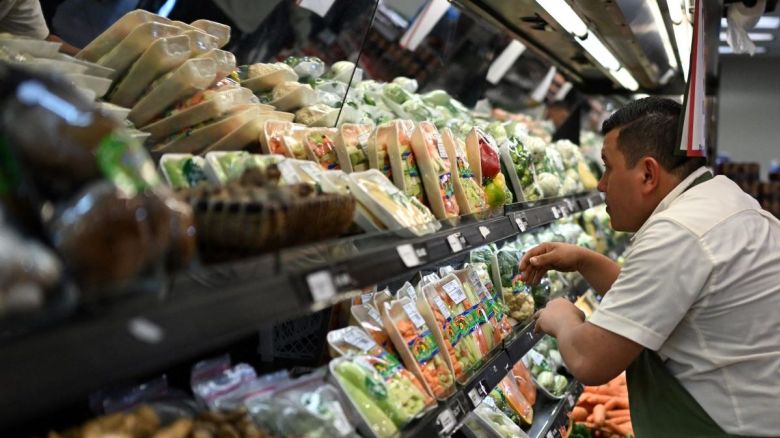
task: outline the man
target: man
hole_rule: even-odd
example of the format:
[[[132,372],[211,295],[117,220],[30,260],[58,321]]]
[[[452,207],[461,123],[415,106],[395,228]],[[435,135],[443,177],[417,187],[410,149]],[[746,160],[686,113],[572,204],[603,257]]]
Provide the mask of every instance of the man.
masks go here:
[[[2,0],[0,3],[0,32],[5,32],[37,39],[53,41],[62,43],[60,51],[74,56],[79,50],[65,42],[55,35],[50,33],[42,12],[39,0]]]
[[[536,328],[557,338],[563,359],[576,378],[588,385],[604,384],[626,369],[632,421],[637,438],[756,436],[780,436],[780,222],[761,209],[757,202],[724,176],[713,177],[700,160],[674,156],[681,105],[669,100],[651,97],[633,102],[615,113],[603,124],[605,173],[597,187],[604,193],[613,229],[635,233],[623,269],[603,255],[570,245],[549,242],[529,250],[521,262],[522,275],[527,282],[535,285],[548,270],[579,271],[596,291],[606,296],[588,322],[574,305],[563,299],[554,300],[536,315]]]

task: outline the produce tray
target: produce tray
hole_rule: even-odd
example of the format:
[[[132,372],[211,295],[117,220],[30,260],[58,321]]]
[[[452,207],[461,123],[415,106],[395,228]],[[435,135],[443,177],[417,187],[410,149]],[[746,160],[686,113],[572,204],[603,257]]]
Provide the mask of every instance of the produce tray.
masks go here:
[[[554,402],[550,402],[538,400],[534,408],[534,420],[530,429],[527,433],[530,438],[563,438],[567,429],[569,421],[569,415],[576,404],[576,402],[584,387],[576,380],[571,382],[567,389],[566,394],[561,400]]]

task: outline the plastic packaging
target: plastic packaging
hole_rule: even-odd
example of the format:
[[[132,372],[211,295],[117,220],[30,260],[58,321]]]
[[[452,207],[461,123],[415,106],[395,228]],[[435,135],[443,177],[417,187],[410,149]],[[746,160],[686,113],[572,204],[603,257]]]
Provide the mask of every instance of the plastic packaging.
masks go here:
[[[132,107],[151,83],[160,76],[178,67],[190,57],[189,41],[187,37],[180,35],[166,38],[161,38],[153,42],[149,47],[132,66],[126,75],[113,90],[109,98],[112,103],[127,107]]]
[[[390,140],[387,145],[387,155],[389,156],[392,170],[394,184],[408,195],[417,198],[422,204],[426,200],[421,173],[420,164],[416,158],[416,152],[414,152],[413,137],[415,130],[414,122],[407,120],[397,120],[389,123],[392,127]]]
[[[347,173],[369,170],[369,162],[366,150],[369,138],[373,129],[373,125],[363,124],[343,124],[339,129],[340,134],[336,139],[336,151],[341,169]]]
[[[317,104],[305,107],[299,110],[295,114],[295,121],[308,126],[317,127],[331,127],[335,126],[339,111],[338,107],[337,109],[324,104],[319,103]]]
[[[210,59],[191,59],[185,62],[168,76],[160,79],[147,94],[143,96],[133,108],[127,118],[137,126],[144,126],[153,120],[178,101],[206,88],[213,83],[216,73],[216,63]]]
[[[429,393],[438,399],[444,400],[455,392],[455,379],[447,364],[432,332],[418,309],[418,303],[406,297],[384,304],[382,312],[385,328],[393,342],[407,369],[411,370],[426,387]]]
[[[277,154],[292,158],[301,159],[306,159],[306,153],[301,143],[294,138],[293,134],[295,126],[291,121],[269,120],[265,122],[263,130],[260,136],[261,149],[263,153]],[[293,148],[296,144],[299,148]]]
[[[233,151],[245,149],[252,149],[259,151],[258,139],[262,129],[263,125],[266,120],[265,113],[258,112],[256,117],[249,120],[239,127],[223,137],[204,150],[204,153],[215,151]]]
[[[216,64],[216,77],[213,85],[227,77],[236,70],[236,61],[235,56],[230,52],[214,48],[200,55],[199,58],[212,59]]]
[[[171,37],[181,33],[176,27],[157,22],[147,22],[139,26],[133,30],[119,43],[97,61],[98,64],[115,70],[111,77],[114,79],[124,76],[127,71],[136,60],[141,56],[156,39]]]
[[[338,131],[334,128],[309,128],[295,132],[295,138],[303,144],[309,159],[317,163],[324,169],[328,170],[339,169],[338,161],[335,149],[335,139],[338,135]]]
[[[285,59],[284,63],[292,67],[301,79],[316,78],[320,77],[325,72],[325,64],[319,58],[306,56],[302,57],[292,57],[292,56]]]
[[[179,189],[193,187],[208,180],[205,173],[206,161],[204,158],[187,154],[164,154],[160,159],[160,168],[163,175],[169,185],[174,189]]]
[[[393,172],[389,150],[390,144],[395,134],[394,127],[391,121],[378,126],[368,138],[367,152],[369,163],[371,169],[378,169],[388,180],[393,180]]]
[[[531,406],[535,405],[537,396],[537,389],[534,383],[533,378],[528,368],[524,365],[523,361],[519,361],[512,367],[512,374],[515,379],[519,390]]]
[[[247,171],[251,169],[256,170],[267,176],[269,180],[277,179],[268,173],[271,166],[281,166],[281,162],[285,160],[284,157],[276,155],[260,155],[250,154],[244,151],[232,151],[230,152],[210,152],[205,155],[206,164],[204,171],[207,178],[212,184],[218,185],[222,185],[230,181],[238,179]]]
[[[466,145],[466,149],[468,160],[477,180],[480,181],[485,191],[486,199],[490,207],[494,208],[512,202],[512,197],[503,174],[501,171],[499,151],[494,139],[479,128],[473,128],[467,136]]]
[[[76,58],[64,53],[57,53],[52,59],[58,60],[86,67],[84,73],[96,76],[110,78],[114,70],[100,65],[96,63]]]
[[[516,424],[499,409],[496,406],[492,398],[488,397],[474,410],[475,414],[501,438],[528,438],[528,435]]]
[[[257,64],[247,65],[238,67],[238,74],[241,81],[241,85],[250,89],[254,92],[259,92],[273,89],[278,84],[289,81],[298,81],[298,76],[290,66],[284,63],[279,63],[263,64]]]
[[[173,137],[171,140],[166,143],[157,145],[153,150],[157,152],[172,153],[200,153],[204,151],[211,145],[232,132],[259,115],[259,109],[250,105],[238,107],[237,111],[203,124],[188,128],[186,131]]]
[[[111,86],[112,82],[110,79],[102,77],[75,73],[69,73],[65,75],[72,84],[82,89],[90,91],[95,98],[102,98],[108,91]]]
[[[48,41],[44,41],[30,38],[19,37],[15,35],[5,34],[0,37],[0,45],[7,50],[11,50],[22,56],[37,58],[55,58],[61,46],[61,43]]]
[[[454,272],[463,286],[467,296],[478,299],[480,303],[479,308],[479,312],[481,316],[480,324],[488,350],[491,351],[500,345],[502,340],[512,332],[511,326],[505,317],[502,303],[495,300],[494,296],[490,292],[482,281],[477,271],[473,267],[469,266],[464,269],[455,271]]]
[[[288,111],[315,104],[317,100],[317,94],[310,85],[296,82],[286,81],[278,84],[274,87],[272,95],[272,101],[268,103],[280,111]]]
[[[389,353],[399,357],[395,349],[389,336],[385,330],[381,315],[376,308],[369,304],[363,303],[351,305],[351,314],[354,319],[360,326],[372,339]]]
[[[141,9],[128,12],[97,37],[93,40],[77,54],[76,58],[94,62],[98,61],[103,56],[109,52],[134,30],[145,23],[152,22],[171,24],[168,19]]]
[[[229,356],[226,355],[198,362],[193,366],[191,374],[191,387],[197,401],[206,407],[213,409],[215,403],[222,396],[240,387],[245,383],[257,378],[255,370],[247,364],[238,364],[231,367]]]
[[[463,215],[472,214],[487,209],[487,204],[484,191],[480,183],[472,170],[466,157],[465,148],[463,144],[453,136],[449,128],[444,128],[441,132],[442,140],[444,143],[446,153],[449,158],[453,184],[455,195],[460,212]]]
[[[412,138],[412,145],[421,170],[423,183],[429,204],[436,217],[441,219],[457,217],[460,211],[455,195],[449,158],[440,134],[431,122],[420,122]]]
[[[204,19],[200,19],[192,22],[190,25],[200,29],[216,38],[218,49],[223,47],[230,41],[231,30],[230,26],[209,20]]]
[[[506,414],[520,425],[530,426],[533,421],[533,407],[525,398],[520,391],[513,377],[507,374],[499,383],[495,389],[491,391],[491,395],[497,406]]]
[[[218,49],[218,43],[216,38],[200,30],[191,30],[181,33],[188,37],[190,42],[190,48],[193,57],[201,56],[214,49]]]

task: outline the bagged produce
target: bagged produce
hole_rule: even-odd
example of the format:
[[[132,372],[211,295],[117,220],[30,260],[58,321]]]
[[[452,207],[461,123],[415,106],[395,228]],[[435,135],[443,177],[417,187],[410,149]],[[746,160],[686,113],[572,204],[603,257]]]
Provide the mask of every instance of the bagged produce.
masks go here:
[[[317,94],[310,85],[291,81],[287,81],[279,83],[275,86],[271,95],[272,100],[268,103],[280,111],[288,111],[315,104],[317,99]]]
[[[460,211],[455,195],[449,158],[441,136],[434,125],[429,122],[420,122],[412,138],[412,146],[421,171],[423,184],[428,202],[437,218],[441,219],[450,218],[458,216]]]
[[[241,85],[250,89],[254,92],[259,92],[273,89],[278,84],[289,81],[298,81],[298,76],[290,66],[284,63],[276,63],[266,64],[260,63],[258,64],[246,65],[238,67],[238,75],[241,81]]]
[[[139,26],[133,30],[119,43],[97,61],[98,64],[114,70],[111,78],[116,79],[122,77],[136,60],[147,50],[156,39],[169,37],[181,34],[179,29],[174,26],[157,22],[147,22]]]
[[[449,128],[444,128],[441,133],[442,139],[444,143],[446,154],[449,158],[453,184],[455,195],[460,212],[463,215],[475,213],[487,209],[487,204],[483,188],[472,170],[466,157],[465,148],[459,140],[454,138]]]
[[[198,91],[206,89],[214,80],[216,76],[216,63],[210,59],[190,59],[168,75],[160,79],[153,84],[151,90],[141,98],[128,115],[128,119],[138,126],[144,126],[153,120],[178,101],[194,94]]]
[[[369,162],[366,150],[369,138],[373,129],[373,125],[363,124],[351,124],[345,123],[339,127],[339,131],[340,135],[336,137],[336,151],[341,169],[348,173],[364,171],[369,169]]]
[[[188,37],[181,35],[164,38],[156,39],[132,66],[125,77],[121,80],[111,93],[108,100],[114,104],[126,107],[132,107],[154,80],[166,73],[178,67],[189,58],[191,54]]]
[[[520,391],[515,380],[512,376],[508,375],[502,379],[494,390],[490,394],[498,408],[517,424],[523,426],[530,426],[533,421],[533,406],[528,402]]]
[[[338,161],[335,149],[335,139],[339,132],[334,128],[308,128],[294,132],[295,139],[302,143],[309,159],[317,163],[324,169],[328,170],[339,169]]]
[[[500,168],[500,162],[498,149],[493,138],[478,128],[473,128],[469,134],[466,141],[468,160],[477,180],[481,182],[484,188],[488,205],[494,208],[512,202],[512,197]]]
[[[476,415],[497,434],[503,438],[528,438],[527,434],[501,410],[497,407],[495,402],[491,397],[487,397],[475,410]]]
[[[454,274],[449,274],[436,283],[426,285],[423,289],[425,304],[422,308],[422,313],[427,323],[431,327],[438,344],[447,352],[446,359],[449,367],[459,382],[464,383],[478,370],[489,351],[480,326],[481,315],[479,311],[479,301],[477,296],[469,296],[461,283]]]
[[[392,172],[391,172],[395,185],[408,195],[416,198],[421,202],[425,203],[425,194],[423,190],[423,184],[420,171],[413,147],[412,139],[415,128],[414,122],[407,120],[397,120],[391,122],[390,139],[387,145],[387,155],[390,160]]]
[[[537,394],[537,390],[530,372],[523,362],[524,361],[518,361],[513,367],[512,374],[517,384],[518,388],[528,403],[532,406],[536,403]]]
[[[303,57],[297,57],[291,56],[284,60],[284,63],[292,67],[301,79],[307,79],[311,78],[315,79],[321,76],[325,70],[325,65],[322,60],[316,57],[305,56]]]
[[[455,392],[455,380],[440,350],[432,332],[420,313],[417,306],[423,300],[413,301],[407,297],[384,304],[382,312],[386,330],[393,341],[407,369],[411,370],[425,385],[431,395],[440,400],[446,399]]]
[[[393,173],[389,149],[391,143],[395,134],[392,122],[388,122],[378,126],[371,135],[368,140],[367,153],[371,169],[378,169],[386,177],[390,180],[393,180]]]
[[[91,42],[76,55],[76,58],[85,60],[95,62],[108,53],[114,48],[133,31],[145,23],[153,22],[167,24],[171,24],[168,19],[141,9],[138,9],[127,13],[118,20]]]
[[[203,31],[216,38],[218,49],[223,47],[230,41],[231,27],[224,24],[204,19],[200,19],[192,22],[190,25]]]
[[[278,181],[280,177],[279,167],[285,158],[277,155],[264,155],[250,154],[245,151],[217,152],[209,152],[205,154],[206,165],[204,171],[209,181],[213,184],[218,185],[222,185],[230,181],[240,179],[244,173],[250,170],[257,173],[259,177],[263,178],[265,183],[269,185],[278,185]]]
[[[257,108],[251,105],[243,105],[236,108],[236,112],[232,112],[220,117],[189,128],[183,132],[172,137],[165,143],[159,144],[153,149],[155,152],[174,153],[189,153],[198,154],[203,152],[211,145],[253,119],[258,117],[260,112]]]
[[[389,403],[387,399],[387,388],[373,369],[354,363],[352,358],[339,358],[331,361],[329,366],[331,373],[335,378],[342,390],[350,401],[371,433],[380,438],[387,438],[394,437],[398,432],[398,428],[385,409]]]

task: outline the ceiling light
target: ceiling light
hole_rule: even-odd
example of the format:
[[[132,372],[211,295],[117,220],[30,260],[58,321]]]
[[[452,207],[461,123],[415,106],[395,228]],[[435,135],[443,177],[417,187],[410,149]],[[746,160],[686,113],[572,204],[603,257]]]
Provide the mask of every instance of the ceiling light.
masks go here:
[[[760,17],[757,23],[752,29],[776,29],[780,28],[780,17],[772,16],[764,16]],[[722,17],[721,22],[721,27],[725,29],[728,25],[727,19]]]
[[[683,20],[682,9],[682,5],[681,0],[667,0],[667,8],[668,8],[671,20],[675,24],[680,24]]]
[[[658,3],[654,1],[650,1],[648,4],[651,10],[656,26],[667,56],[669,66],[676,69],[678,66],[676,58],[669,35],[666,29],[665,23],[660,9]]]
[[[774,35],[770,33],[764,32],[749,32],[748,35],[751,40],[755,42],[759,42],[774,41]],[[720,41],[724,42],[727,41],[727,32],[720,32]]]
[[[565,1],[557,0],[537,0],[537,3],[563,27],[566,31],[579,37],[585,37],[588,32],[588,27],[578,15]]]
[[[719,46],[719,54],[734,54],[734,50],[729,46]],[[765,47],[757,46],[755,49],[755,53],[758,54],[763,54],[767,52],[767,48]],[[747,54],[746,52],[742,54]]]
[[[575,38],[584,49],[604,68],[608,70],[616,70],[620,68],[621,64],[608,48],[603,43],[595,34],[591,33],[584,39]]]
[[[526,46],[516,40],[512,40],[510,43],[492,63],[488,70],[486,79],[494,85],[499,83],[501,79],[519,57],[526,49]]]
[[[639,87],[638,83],[628,70],[624,68],[620,68],[619,70],[610,72],[613,78],[621,84],[625,88],[632,91],[636,91]]]

